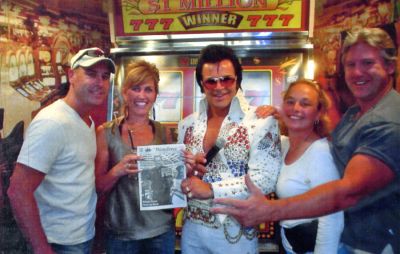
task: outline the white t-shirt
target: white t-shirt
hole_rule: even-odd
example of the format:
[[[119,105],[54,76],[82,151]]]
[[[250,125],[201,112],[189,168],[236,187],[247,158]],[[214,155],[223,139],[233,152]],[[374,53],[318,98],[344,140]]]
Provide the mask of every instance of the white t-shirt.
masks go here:
[[[303,154],[303,155],[294,162],[288,165],[283,160],[283,165],[278,179],[276,192],[279,198],[284,198],[293,196],[304,193],[313,188],[324,183],[334,180],[339,179],[339,175],[332,158],[329,148],[329,144],[326,138],[322,138],[313,142]],[[343,212],[338,212],[330,215],[324,216],[318,218],[318,229],[315,249],[313,253],[337,253],[340,237],[344,224]],[[285,228],[291,228],[300,224],[312,221],[314,218],[308,219],[284,220],[280,222],[281,226]],[[281,137],[282,145],[282,150],[283,158],[285,158],[290,146],[288,138],[284,136]],[[284,234],[282,234],[282,243],[285,249],[292,251],[289,243]]]
[[[27,131],[26,136],[17,161],[46,174],[45,178],[34,193],[39,208],[41,223],[47,237],[48,242],[67,245],[79,244],[94,238],[94,230],[96,199],[94,171],[94,162],[96,154],[96,140],[94,123],[89,127],[73,109],[62,100],[59,100],[49,106],[41,110],[31,123]]]

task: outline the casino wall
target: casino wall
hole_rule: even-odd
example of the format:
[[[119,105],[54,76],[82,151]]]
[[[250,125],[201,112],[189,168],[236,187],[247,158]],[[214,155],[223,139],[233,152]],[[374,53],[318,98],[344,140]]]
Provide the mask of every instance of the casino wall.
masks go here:
[[[17,134],[22,135],[21,126],[16,124],[22,121],[26,129],[35,114],[42,108],[63,95],[67,82],[67,72],[70,58],[80,49],[95,46],[100,47],[108,51],[115,46],[111,40],[110,32],[112,29],[108,19],[111,0],[0,0],[0,140],[5,140],[17,125]],[[344,83],[339,58],[339,49],[347,30],[359,27],[382,27],[388,30],[399,46],[400,40],[400,0],[315,0],[315,19],[313,35],[310,40],[314,46],[313,57],[315,64],[315,79],[321,83],[332,99],[333,105],[330,115],[335,124],[341,115],[354,101]],[[18,235],[12,227],[3,220],[5,216],[0,215],[0,253],[18,253]],[[92,114],[96,124],[105,122],[107,114],[107,101],[106,103]],[[5,172],[11,168],[12,162],[16,155],[10,156],[7,166],[2,160],[0,151],[0,174],[6,176]],[[2,176],[0,180],[0,208],[3,212],[5,183]],[[13,151],[18,148],[21,138],[12,138],[8,150]],[[6,239],[14,245],[1,245],[4,235],[15,236],[15,240]],[[225,22],[234,25],[237,20],[230,15]],[[394,87],[400,92],[400,81],[397,75]],[[182,21],[187,24],[190,17]],[[400,73],[399,64],[397,73]]]

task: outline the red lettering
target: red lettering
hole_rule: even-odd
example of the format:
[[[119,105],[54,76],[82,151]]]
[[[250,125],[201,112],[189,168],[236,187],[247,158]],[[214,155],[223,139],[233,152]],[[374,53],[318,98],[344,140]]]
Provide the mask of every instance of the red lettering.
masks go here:
[[[196,6],[195,0],[180,0],[180,9],[187,10],[189,10]]]
[[[147,19],[145,22],[146,25],[148,25],[148,30],[154,30],[156,24],[158,23],[158,19]]]
[[[170,9],[169,4],[169,0],[165,0],[163,1],[164,3],[164,11],[169,11]]]
[[[211,6],[210,0],[205,0],[205,2],[204,4],[202,0],[200,0],[199,3],[199,7],[202,8],[210,8]]]
[[[169,30],[172,23],[173,23],[173,19],[171,18],[163,18],[160,20],[160,24],[163,24],[163,30]]]
[[[254,3],[254,7],[266,7],[267,5],[266,1],[270,1],[268,0],[255,0]]]
[[[284,14],[280,15],[279,19],[282,20],[282,26],[288,26],[291,20],[293,19],[294,15],[292,14]]]
[[[143,23],[143,20],[131,20],[130,23],[131,24],[134,31],[139,31],[140,27]]]
[[[154,0],[150,0],[148,1],[149,9],[150,13],[156,13],[160,8],[160,3],[159,5],[158,1]]]
[[[256,27],[258,22],[261,18],[261,16],[259,15],[250,15],[247,17],[247,21],[250,21],[250,27]]]
[[[272,26],[274,21],[278,18],[278,15],[264,15],[263,20],[267,21],[266,22],[266,26]]]

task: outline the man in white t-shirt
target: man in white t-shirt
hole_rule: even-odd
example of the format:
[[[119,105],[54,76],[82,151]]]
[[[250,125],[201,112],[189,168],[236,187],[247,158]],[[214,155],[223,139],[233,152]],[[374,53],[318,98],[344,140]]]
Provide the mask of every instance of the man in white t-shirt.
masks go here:
[[[24,235],[30,244],[34,253],[91,253],[92,240],[94,236],[94,229],[96,200],[94,170],[94,162],[96,151],[95,126],[89,114],[91,110],[102,104],[107,96],[110,82],[110,74],[115,72],[115,66],[113,61],[105,56],[103,51],[98,48],[87,48],[79,51],[71,60],[71,68],[68,73],[70,85],[67,95],[41,110],[30,124],[11,180],[8,193],[16,220]]]

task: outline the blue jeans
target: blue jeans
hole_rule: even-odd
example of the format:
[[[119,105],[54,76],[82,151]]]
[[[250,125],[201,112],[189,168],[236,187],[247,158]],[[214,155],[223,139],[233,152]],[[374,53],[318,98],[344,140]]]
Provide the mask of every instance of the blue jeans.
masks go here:
[[[364,251],[357,249],[355,249],[347,245],[343,245],[343,249],[342,247],[341,250],[338,254],[372,254],[374,253]],[[389,244],[388,244],[381,253],[376,253],[379,254],[394,254],[394,252],[391,245]]]
[[[240,238],[236,243],[229,243],[226,238],[224,231],[224,227],[222,226],[216,229],[207,227],[199,224],[194,223],[189,220],[186,220],[183,227],[181,242],[181,253],[184,254],[242,254],[254,254],[258,253],[258,241],[257,237],[252,238],[254,239],[248,240],[243,234]],[[234,232],[238,233],[239,227],[234,230]]]
[[[58,254],[91,254],[92,252],[93,239],[92,239],[85,242],[79,244],[71,245],[64,245],[52,243],[50,244],[54,252]]]
[[[337,254],[352,254],[348,252],[347,253],[347,248],[343,245],[345,244],[339,243]],[[285,253],[288,254],[297,254],[293,252],[288,250],[285,250]],[[304,254],[310,254],[310,253],[312,254],[313,252],[308,252]]]
[[[106,245],[106,253],[109,254],[157,254],[175,254],[175,231],[173,227],[168,231],[158,236],[150,238],[139,240],[118,240],[115,236],[111,234],[107,234]]]

